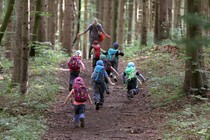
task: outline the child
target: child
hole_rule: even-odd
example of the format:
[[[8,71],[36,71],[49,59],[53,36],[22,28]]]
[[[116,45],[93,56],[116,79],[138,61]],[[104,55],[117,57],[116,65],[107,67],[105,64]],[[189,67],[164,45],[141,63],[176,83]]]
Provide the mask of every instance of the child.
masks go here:
[[[69,84],[69,91],[71,91],[73,84],[74,79],[79,76],[80,70],[81,65],[84,71],[86,69],[84,64],[81,59],[82,53],[80,50],[77,50],[74,55],[75,56],[72,56],[68,62],[67,61],[70,73]]]
[[[96,63],[96,66],[93,73],[92,72],[91,78],[93,78],[93,85],[94,95],[94,99],[96,107],[96,108],[94,109],[99,110],[99,105],[101,105],[102,106],[104,102],[104,94],[103,96],[105,89],[105,77],[108,80],[111,85],[115,85],[115,84],[111,82],[110,78],[109,78],[107,73],[104,68],[104,65],[102,60],[98,60]]]
[[[74,98],[73,104],[74,106],[74,123],[75,127],[79,127],[78,126],[80,120],[80,126],[83,127],[84,127],[85,110],[85,103],[88,99],[92,105],[92,101],[89,94],[88,95],[87,90],[84,83],[83,79],[81,77],[77,77],[74,81],[74,87],[69,93],[63,104],[66,105],[72,95]]]
[[[143,76],[140,72],[136,71],[135,66],[133,62],[129,62],[127,65],[127,66],[124,73],[122,75],[123,83],[125,84],[126,82],[127,90],[127,97],[129,100],[135,96],[133,95],[137,95],[139,91],[138,86],[138,78],[135,76],[139,76],[144,83],[146,79]],[[125,81],[125,77],[126,75],[126,79]]]
[[[122,51],[118,50],[119,44],[118,46],[118,42],[114,42],[113,44],[113,48],[110,48],[108,51],[108,59],[111,63],[113,68],[117,71],[118,71],[118,64],[119,56],[118,58],[119,55],[124,56],[124,53]],[[117,81],[116,77],[117,76],[113,75],[115,81]],[[110,75],[112,78],[112,73]]]
[[[111,64],[108,60],[106,56],[107,55],[101,54],[100,56],[100,60],[102,60],[104,64],[104,65],[105,70],[107,73],[109,77],[111,73],[113,70],[119,77],[119,73],[113,68]],[[109,91],[109,87],[108,82],[105,78],[105,90],[107,94],[111,93]]]
[[[92,45],[93,49],[93,59],[92,63],[93,69],[93,71],[96,65],[96,62],[100,59],[101,51],[103,53],[107,52],[103,50],[100,45],[98,41],[96,40],[95,40]]]

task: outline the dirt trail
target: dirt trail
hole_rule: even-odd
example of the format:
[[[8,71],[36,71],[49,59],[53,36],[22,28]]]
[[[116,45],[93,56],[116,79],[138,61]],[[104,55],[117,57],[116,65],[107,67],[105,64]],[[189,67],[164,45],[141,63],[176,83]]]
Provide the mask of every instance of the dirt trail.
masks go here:
[[[128,101],[126,97],[126,91],[123,85],[119,79],[115,86],[110,86],[110,95],[105,94],[105,102],[103,107],[98,111],[95,110],[95,106],[87,103],[86,109],[85,128],[74,128],[72,119],[73,117],[73,108],[70,103],[66,106],[62,107],[60,106],[66,97],[68,91],[64,91],[58,95],[57,100],[53,106],[49,110],[48,123],[49,129],[47,133],[43,136],[42,140],[119,140],[123,139],[132,140],[156,140],[160,139],[156,126],[159,119],[152,110],[150,106],[149,100],[147,97],[143,97],[142,93],[147,93],[147,88],[143,85],[141,88],[141,93],[133,98],[131,101]],[[89,88],[90,86],[89,92],[92,98],[93,96],[90,77],[92,69],[91,67],[84,73],[79,74],[84,80]],[[68,72],[63,72],[59,74],[62,82],[67,82],[69,76]],[[119,69],[120,73],[122,72],[126,64],[120,62]],[[90,61],[87,60],[84,62],[86,66],[91,66]],[[67,85],[68,84],[64,85],[67,90]]]

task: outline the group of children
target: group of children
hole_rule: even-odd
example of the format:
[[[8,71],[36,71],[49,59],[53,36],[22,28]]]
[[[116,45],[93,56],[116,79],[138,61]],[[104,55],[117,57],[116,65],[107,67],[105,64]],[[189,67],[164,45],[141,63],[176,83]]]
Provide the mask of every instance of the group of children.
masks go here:
[[[122,51],[118,50],[118,46],[119,46],[117,42],[114,43],[112,48],[109,49],[108,52],[102,50],[98,42],[94,41],[92,46],[93,48],[93,60],[92,64],[93,68],[93,71],[91,75],[93,89],[94,93],[94,97],[93,97],[95,105],[95,109],[98,110],[100,109],[100,106],[103,106],[104,100],[104,92],[109,93],[109,84],[115,85],[110,78],[114,78],[114,81],[117,82],[116,74],[119,77],[118,68],[118,63],[119,55],[123,56],[124,54]],[[64,103],[65,105],[73,95],[74,102],[73,100],[74,110],[74,123],[75,127],[79,127],[79,121],[81,127],[84,127],[85,109],[85,102],[89,100],[91,104],[93,103],[90,96],[87,92],[87,89],[85,83],[81,77],[79,77],[80,67],[84,70],[86,69],[81,59],[82,54],[81,51],[76,51],[74,55],[70,59],[68,62],[68,66],[70,70],[69,87],[69,93]],[[139,93],[138,85],[138,81],[140,82],[137,76],[139,76],[144,83],[145,79],[140,72],[136,71],[135,66],[133,62],[129,62],[125,70],[122,74],[123,83],[127,85],[127,97],[129,100]]]

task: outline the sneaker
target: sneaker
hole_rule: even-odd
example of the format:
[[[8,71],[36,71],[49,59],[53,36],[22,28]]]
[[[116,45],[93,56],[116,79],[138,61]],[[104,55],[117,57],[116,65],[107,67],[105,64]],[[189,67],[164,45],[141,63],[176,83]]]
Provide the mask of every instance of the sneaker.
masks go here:
[[[113,78],[113,74],[111,72],[109,76],[111,77],[109,78]]]
[[[79,127],[78,123],[74,123],[74,127],[77,128]]]
[[[106,94],[110,94],[110,93],[107,89]]]
[[[80,125],[83,129],[84,125],[84,118],[80,118],[80,122],[82,123]]]
[[[116,76],[113,76],[115,82],[117,82],[117,80]]]
[[[134,90],[130,90],[130,97],[133,98],[134,96]]]
[[[129,96],[127,96],[128,100],[131,100],[131,97]]]
[[[98,110],[99,110],[99,103],[97,101],[95,109]]]

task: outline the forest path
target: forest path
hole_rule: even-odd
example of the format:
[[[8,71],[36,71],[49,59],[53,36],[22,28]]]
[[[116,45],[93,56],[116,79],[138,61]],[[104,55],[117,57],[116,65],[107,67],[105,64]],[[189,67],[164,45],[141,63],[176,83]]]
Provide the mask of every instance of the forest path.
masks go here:
[[[143,96],[147,91],[147,87],[144,85],[140,85],[141,94],[136,95],[130,102],[126,97],[126,90],[119,77],[119,79],[115,86],[110,86],[110,94],[105,94],[105,99],[104,106],[99,110],[95,110],[95,105],[87,103],[86,109],[85,128],[74,128],[73,121],[73,108],[70,101],[67,106],[62,107],[62,103],[63,103],[67,95],[67,90],[68,86],[67,83],[69,76],[69,72],[59,72],[60,77],[62,86],[66,87],[66,90],[61,92],[58,96],[57,100],[49,110],[48,119],[48,125],[49,129],[46,134],[42,138],[42,140],[119,140],[123,139],[132,140],[156,140],[161,139],[156,126],[158,124],[161,122],[161,117],[156,115],[155,111],[150,108],[150,102],[148,98]],[[93,98],[93,93],[91,84],[91,80],[90,76],[93,68],[87,66],[91,66],[91,60],[85,60],[84,63],[87,68],[86,72],[79,75],[85,80],[86,84],[89,89],[89,93]],[[119,65],[119,73],[122,73],[127,63],[121,62]]]

